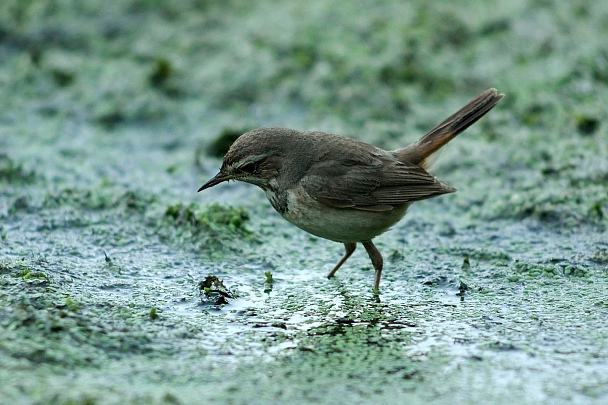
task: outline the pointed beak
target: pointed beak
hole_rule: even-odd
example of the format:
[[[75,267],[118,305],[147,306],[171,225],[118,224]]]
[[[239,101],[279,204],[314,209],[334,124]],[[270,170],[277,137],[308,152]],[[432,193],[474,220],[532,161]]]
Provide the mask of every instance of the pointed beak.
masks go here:
[[[231,179],[231,176],[228,175],[221,172],[220,171],[217,175],[212,178],[199,188],[197,192],[199,192],[223,182]]]

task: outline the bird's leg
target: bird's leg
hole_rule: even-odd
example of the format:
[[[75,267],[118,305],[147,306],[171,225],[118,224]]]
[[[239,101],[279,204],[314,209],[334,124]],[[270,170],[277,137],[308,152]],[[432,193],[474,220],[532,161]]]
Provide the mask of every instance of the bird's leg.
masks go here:
[[[356,243],[348,242],[350,243],[344,243],[345,249],[345,253],[343,257],[331,271],[328,275],[327,278],[332,278],[345,261],[350,257],[355,250],[356,248]]]
[[[372,264],[375,270],[375,274],[374,291],[378,291],[380,282],[383,265],[383,259],[380,253],[371,240],[369,241],[362,242],[364,247],[366,250],[372,262]]]

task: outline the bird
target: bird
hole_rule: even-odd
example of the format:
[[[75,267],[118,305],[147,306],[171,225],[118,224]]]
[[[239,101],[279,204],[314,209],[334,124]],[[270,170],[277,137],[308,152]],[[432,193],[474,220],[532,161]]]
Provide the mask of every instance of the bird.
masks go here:
[[[383,257],[373,242],[374,238],[388,230],[403,218],[411,203],[457,191],[453,187],[438,180],[427,171],[435,161],[441,148],[491,110],[504,96],[491,87],[477,96],[459,110],[435,126],[417,141],[407,146],[391,151],[387,151],[364,142],[343,136],[316,131],[304,131],[275,127],[263,127],[246,132],[237,138],[224,156],[219,172],[199,188],[198,193],[226,181],[234,180],[253,184],[262,189],[273,207],[284,219],[312,235],[344,244],[345,253],[329,273],[328,278],[333,277],[361,243],[367,252],[375,271],[373,291],[378,293],[383,267]]]

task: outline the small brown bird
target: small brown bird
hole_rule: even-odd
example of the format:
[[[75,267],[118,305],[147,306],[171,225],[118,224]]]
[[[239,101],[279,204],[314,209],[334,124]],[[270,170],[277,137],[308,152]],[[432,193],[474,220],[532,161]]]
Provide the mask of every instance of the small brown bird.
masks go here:
[[[234,142],[225,156],[219,173],[200,188],[199,192],[228,180],[238,180],[256,185],[263,189],[272,205],[287,221],[316,236],[343,243],[345,247],[345,254],[327,276],[331,278],[354,251],[358,242],[363,244],[375,269],[374,290],[378,291],[384,261],[372,240],[402,219],[411,203],[457,190],[437,180],[426,171],[432,164],[440,148],[483,116],[504,97],[494,89],[487,89],[454,114],[437,125],[415,143],[394,151],[386,151],[366,143],[341,136],[320,132],[305,132],[282,128],[260,128],[245,133]]]

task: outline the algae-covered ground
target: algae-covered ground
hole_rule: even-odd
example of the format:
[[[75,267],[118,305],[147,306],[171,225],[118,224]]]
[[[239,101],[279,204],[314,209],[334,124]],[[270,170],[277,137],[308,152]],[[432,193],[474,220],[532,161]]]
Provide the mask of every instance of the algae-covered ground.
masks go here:
[[[389,0],[361,2],[295,1],[152,1],[2,0],[0,8],[0,404],[401,403],[555,403],[605,404],[608,400],[608,2],[543,0],[430,2]],[[507,94],[503,102],[448,146],[432,173],[460,191],[413,205],[404,220],[376,241],[386,260],[379,298],[372,293],[373,270],[361,247],[331,281],[324,277],[344,252],[342,245],[311,237],[279,218],[258,188],[244,184],[227,184],[196,194],[198,187],[218,170],[222,153],[235,135],[251,128],[270,125],[338,133],[390,148],[406,145],[489,86]]]

